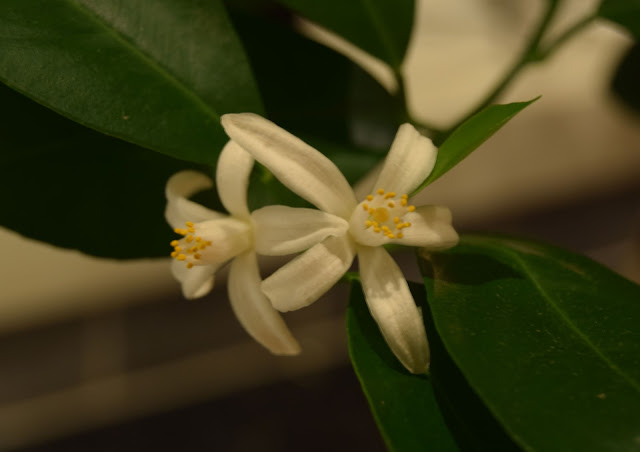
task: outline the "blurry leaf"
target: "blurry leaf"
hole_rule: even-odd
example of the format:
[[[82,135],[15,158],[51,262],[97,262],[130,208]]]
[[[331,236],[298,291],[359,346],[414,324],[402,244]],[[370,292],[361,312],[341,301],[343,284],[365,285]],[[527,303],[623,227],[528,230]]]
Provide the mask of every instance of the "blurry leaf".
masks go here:
[[[555,451],[638,450],[640,417],[640,287],[588,259],[551,246],[516,239],[477,235],[463,237],[460,245],[446,252],[434,253],[422,262],[431,310],[436,327],[448,352],[471,386],[511,436],[526,450]]]
[[[164,219],[165,200],[164,191],[166,181],[174,172],[194,166],[90,130],[60,116],[0,84],[0,143],[1,149],[0,160],[4,175],[0,179],[0,224],[29,237],[63,247],[77,249],[92,255],[117,258],[137,258],[169,255],[169,241],[175,236]]]
[[[281,3],[288,6],[310,20],[334,32],[374,56],[388,63],[392,68],[399,70],[404,58],[413,26],[414,10],[414,0],[352,0],[348,1],[334,0],[315,1],[311,0],[277,0]]]
[[[279,16],[275,19],[269,15],[269,11],[251,14],[239,9],[235,1],[230,1],[229,6],[231,16],[251,62],[265,105],[267,116],[278,125],[299,136],[316,137],[345,146],[353,145],[380,148],[386,151],[402,118],[402,110],[394,98],[375,80],[352,61],[328,48],[306,38],[291,30],[290,25]]]
[[[350,356],[356,373],[360,381],[382,435],[390,451],[401,452],[432,450],[440,452],[457,451],[456,445],[447,428],[437,405],[429,377],[410,374],[396,359],[383,338],[368,310],[360,284],[352,281],[349,307],[347,313],[347,322]],[[420,285],[412,285],[412,292],[419,302],[424,302],[424,287]]]
[[[220,115],[229,112],[262,111],[261,102],[242,48],[219,0],[3,0],[0,5],[0,80],[37,101],[78,122],[100,131],[175,157],[196,162],[213,163],[227,139],[219,123]]]
[[[640,113],[640,83],[637,82],[640,80],[640,42],[636,42],[628,51],[624,56],[617,69],[612,82],[612,88],[615,94],[629,107],[633,109],[636,113]]]
[[[439,147],[437,160],[434,168],[429,176],[416,191],[420,190],[446,173],[476,149],[523,109],[539,98],[530,101],[513,103],[502,105],[493,105],[488,107],[470,118],[453,131]]]
[[[636,39],[640,39],[640,0],[603,0],[597,15],[617,23],[625,27],[633,34]]]

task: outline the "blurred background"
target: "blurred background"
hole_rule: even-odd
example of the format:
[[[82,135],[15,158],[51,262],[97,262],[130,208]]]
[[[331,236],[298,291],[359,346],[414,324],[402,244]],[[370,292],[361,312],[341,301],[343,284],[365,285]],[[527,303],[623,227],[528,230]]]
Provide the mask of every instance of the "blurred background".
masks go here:
[[[0,450],[142,450],[173,447],[183,450],[266,451],[385,450],[348,360],[344,320],[347,286],[338,286],[311,307],[285,316],[304,349],[301,357],[274,358],[246,335],[230,311],[222,274],[213,293],[200,301],[185,301],[169,272],[169,259],[123,262],[100,260],[26,239],[8,230],[0,229],[2,287],[0,291]],[[620,29],[600,21],[581,32],[544,63],[524,70],[499,102],[528,100],[542,94],[542,98],[519,115],[470,157],[419,195],[424,202],[450,206],[458,231],[499,231],[540,239],[587,255],[640,283],[640,116],[611,93],[614,72],[634,42]],[[445,128],[475,105],[509,67],[541,13],[543,2],[504,0],[418,0],[416,24],[405,67],[410,108],[417,118]],[[382,65],[325,32],[304,23],[300,25],[309,34],[359,61],[391,90],[394,84]],[[561,31],[597,7],[597,1],[575,0],[566,2],[552,30]],[[410,280],[418,278],[412,254],[398,256]]]

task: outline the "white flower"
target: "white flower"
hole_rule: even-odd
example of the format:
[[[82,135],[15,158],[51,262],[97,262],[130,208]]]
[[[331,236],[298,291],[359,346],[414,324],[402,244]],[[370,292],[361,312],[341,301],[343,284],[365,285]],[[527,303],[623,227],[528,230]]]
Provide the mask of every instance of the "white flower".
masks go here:
[[[192,171],[184,171],[171,176],[166,187],[167,207],[165,213],[167,221],[182,238],[171,242],[173,252],[172,273],[181,283],[184,296],[191,299],[204,296],[213,288],[214,272],[232,258],[228,282],[228,292],[232,307],[240,322],[250,335],[274,354],[289,355],[300,353],[300,347],[285,324],[280,314],[273,308],[260,289],[261,282],[254,246],[254,228],[246,199],[249,176],[255,160],[239,146],[230,141],[223,150],[218,161],[216,181],[220,198],[230,216],[213,211],[189,200],[190,196],[212,186],[212,181],[203,174]]]
[[[279,311],[289,311],[309,305],[335,284],[348,269],[357,253],[362,284],[369,309],[391,349],[403,365],[412,373],[425,373],[429,364],[429,349],[421,315],[412,297],[402,272],[382,245],[391,243],[435,249],[453,247],[458,241],[458,236],[451,224],[450,209],[437,206],[412,206],[408,196],[430,173],[435,163],[437,151],[430,140],[420,135],[409,123],[401,126],[370,195],[359,203],[345,178],[329,159],[302,141],[262,117],[252,114],[229,114],[222,117],[222,123],[228,135],[265,166],[288,188],[321,209],[294,209],[282,206],[272,206],[257,210],[253,216],[256,226],[265,232],[256,238],[256,250],[262,254],[285,254],[309,249],[278,270],[262,283],[263,291]]]

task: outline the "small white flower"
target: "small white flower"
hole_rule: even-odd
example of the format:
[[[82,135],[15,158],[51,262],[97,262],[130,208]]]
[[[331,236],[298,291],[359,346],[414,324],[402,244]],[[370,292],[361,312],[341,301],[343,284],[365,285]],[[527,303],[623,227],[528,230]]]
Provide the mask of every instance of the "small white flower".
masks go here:
[[[408,196],[431,173],[438,152],[429,139],[420,135],[409,123],[401,126],[370,195],[360,203],[339,169],[325,156],[299,139],[262,117],[249,113],[223,115],[222,123],[228,135],[267,168],[288,188],[321,209],[294,209],[282,206],[272,206],[257,210],[253,215],[256,225],[263,233],[256,237],[256,251],[261,254],[286,254],[309,249],[278,270],[263,282],[262,289],[278,311],[289,311],[309,305],[335,284],[349,268],[357,253],[362,284],[369,309],[391,349],[403,365],[412,373],[425,373],[429,364],[429,349],[421,315],[412,297],[402,272],[382,245],[394,243],[431,249],[445,249],[458,243],[458,236],[451,224],[450,209],[437,206],[413,206]]]
[[[216,181],[220,198],[230,216],[210,210],[187,199],[192,195],[212,186],[212,181],[203,174],[192,171],[184,171],[171,176],[166,187],[167,207],[165,213],[167,221],[182,238],[171,242],[173,252],[172,273],[181,283],[184,296],[190,299],[204,296],[213,289],[215,271],[232,258],[228,282],[228,292],[232,307],[240,322],[250,335],[274,354],[291,355],[300,353],[300,347],[285,324],[281,316],[272,306],[260,289],[261,281],[254,246],[254,226],[247,204],[247,190],[250,173],[255,160],[238,145],[230,141],[223,150],[218,161]]]

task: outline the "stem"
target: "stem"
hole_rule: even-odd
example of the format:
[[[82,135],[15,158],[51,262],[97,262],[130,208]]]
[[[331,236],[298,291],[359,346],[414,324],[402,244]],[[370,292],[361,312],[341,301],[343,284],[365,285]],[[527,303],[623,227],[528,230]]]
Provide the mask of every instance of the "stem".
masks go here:
[[[466,115],[442,135],[447,136],[468,119],[476,114],[494,102],[504,90],[513,80],[520,71],[529,63],[540,60],[539,50],[540,42],[556,11],[559,3],[558,1],[551,1],[532,37],[528,44],[513,65],[489,94],[480,102],[478,106]]]
[[[544,49],[538,51],[538,60],[540,61],[546,59],[571,38],[592,23],[598,16],[594,14],[585,17],[568,29],[553,42]]]

